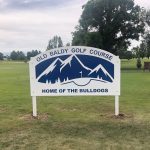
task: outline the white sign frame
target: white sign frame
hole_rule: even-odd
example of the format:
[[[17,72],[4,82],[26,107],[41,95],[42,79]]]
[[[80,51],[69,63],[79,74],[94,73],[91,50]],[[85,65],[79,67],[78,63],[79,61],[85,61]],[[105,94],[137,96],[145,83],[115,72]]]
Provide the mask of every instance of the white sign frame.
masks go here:
[[[33,110],[33,116],[37,116],[36,97],[37,96],[85,96],[89,95],[98,96],[115,96],[115,115],[119,115],[119,105],[120,85],[120,61],[119,57],[112,54],[106,51],[99,49],[91,47],[79,46],[70,46],[68,47],[63,47],[54,49],[47,51],[44,52],[34,57],[32,57],[29,63],[30,75],[30,89],[32,98]],[[81,57],[88,56],[99,58],[114,65],[114,76],[113,81],[112,83],[108,82],[102,82],[97,84],[97,81],[89,80],[92,81],[88,84],[83,86],[82,85],[80,86],[73,83],[78,83],[84,79],[82,77],[80,81],[80,79],[68,84],[52,84],[40,83],[38,78],[36,78],[36,67],[38,64],[42,64],[45,60],[45,63],[47,60],[63,56],[67,56],[65,55],[80,55]],[[85,91],[87,90],[89,92],[82,92],[80,91]],[[94,90],[98,92],[94,92],[91,90]],[[104,70],[107,74],[106,70]],[[106,75],[109,76],[109,74]],[[106,91],[108,92],[103,92]]]

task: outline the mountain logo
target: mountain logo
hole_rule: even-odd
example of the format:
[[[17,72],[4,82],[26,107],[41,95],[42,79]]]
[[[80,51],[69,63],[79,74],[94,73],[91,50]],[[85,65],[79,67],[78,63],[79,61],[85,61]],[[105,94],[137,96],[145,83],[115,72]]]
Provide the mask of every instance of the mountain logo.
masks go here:
[[[64,84],[73,83],[79,86],[83,86],[87,85],[94,80],[100,82],[108,83],[108,82],[112,83],[114,79],[112,73],[108,72],[108,66],[107,69],[101,64],[100,63],[95,66],[86,65],[86,64],[85,60],[83,63],[82,61],[78,55],[72,54],[73,55],[68,55],[68,57],[64,59],[61,59],[61,57],[58,57],[52,62],[39,74],[37,76],[36,80],[41,83],[54,84]],[[85,55],[84,57],[86,57]]]

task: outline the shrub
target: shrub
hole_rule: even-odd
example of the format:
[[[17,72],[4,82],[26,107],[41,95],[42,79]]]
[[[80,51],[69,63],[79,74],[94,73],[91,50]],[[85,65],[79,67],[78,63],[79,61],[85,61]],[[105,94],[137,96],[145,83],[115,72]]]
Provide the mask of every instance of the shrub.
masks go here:
[[[141,69],[142,65],[141,60],[139,57],[137,60],[137,64],[136,65],[138,69]]]

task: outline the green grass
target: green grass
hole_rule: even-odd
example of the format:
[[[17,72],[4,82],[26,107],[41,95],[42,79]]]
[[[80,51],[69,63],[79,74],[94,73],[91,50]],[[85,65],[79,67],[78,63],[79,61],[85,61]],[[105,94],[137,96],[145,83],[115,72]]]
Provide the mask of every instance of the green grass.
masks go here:
[[[121,68],[124,70],[131,70],[138,69],[136,67],[137,59],[130,59],[132,60],[123,59],[122,61]],[[141,59],[142,67],[143,70],[144,62],[148,62],[146,61],[150,62],[150,58],[149,60],[145,58],[143,59]]]
[[[29,79],[28,64],[22,63],[4,62],[0,62],[0,149],[5,150],[72,150],[150,150],[150,72],[145,72],[137,70],[123,70],[121,76],[121,85],[120,108],[120,113],[125,114],[125,118],[120,119],[113,116],[114,112],[114,97],[94,97],[90,96],[86,97],[38,97],[38,107],[39,119],[33,119],[31,116],[32,110],[29,83]],[[122,67],[126,66],[130,68],[134,67],[135,60],[122,61]]]

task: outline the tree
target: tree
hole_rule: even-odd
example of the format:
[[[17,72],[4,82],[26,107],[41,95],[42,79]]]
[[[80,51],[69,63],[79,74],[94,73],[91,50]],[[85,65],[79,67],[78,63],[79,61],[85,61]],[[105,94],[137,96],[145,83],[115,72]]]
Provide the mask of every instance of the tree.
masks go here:
[[[63,47],[63,43],[61,37],[58,37],[58,47]],[[57,45],[57,44],[56,43],[56,45]]]
[[[126,49],[121,49],[119,50],[118,51],[118,55],[120,59],[126,59],[125,56]]]
[[[2,59],[4,58],[3,53],[0,52],[0,60],[4,60]]]
[[[147,23],[149,27],[150,25],[150,10],[148,10],[148,12],[147,10],[145,14],[146,14],[145,20],[146,18],[146,23]]]
[[[61,37],[56,35],[57,36],[55,36],[51,39],[50,39],[46,50],[55,49],[53,48],[63,47],[63,43]]]
[[[118,51],[118,55],[120,59],[128,59],[129,60],[133,58],[133,54],[132,51],[126,51],[126,49],[122,49]]]
[[[25,54],[21,51],[17,51],[17,60],[25,60],[26,58]]]
[[[145,55],[149,60],[150,56],[150,33],[149,32],[145,34],[143,42],[145,45]]]
[[[17,60],[18,54],[17,56],[17,52],[13,51],[12,51],[10,55],[10,59],[15,60]]]
[[[71,46],[71,44],[69,42],[65,45],[67,46]]]
[[[142,65],[141,60],[139,57],[137,60],[137,64],[136,65],[138,69],[141,69]]]
[[[35,56],[41,53],[42,52],[37,50],[33,50],[28,52],[27,53],[27,59],[30,60],[30,58]]]
[[[139,58],[140,56],[140,49],[138,45],[136,48],[135,46],[132,50],[132,54],[133,54],[135,58]]]
[[[141,45],[140,46],[140,50],[143,58],[143,55],[149,59],[150,55],[150,27],[149,29],[150,25],[150,10],[143,10],[142,13],[141,18],[144,20],[145,24],[145,31],[143,35],[142,36],[143,40]]]
[[[149,60],[150,56],[150,33],[148,34],[147,35],[146,39],[146,43],[147,49],[146,56]]]
[[[134,5],[134,1],[132,0],[89,0],[83,7],[83,11],[81,17],[79,21],[79,26],[76,27],[76,31],[74,33],[73,31],[73,36],[72,45],[82,45],[93,46],[99,48],[104,49],[112,53],[117,54],[118,50],[121,48],[127,49],[130,44],[130,40],[133,39],[138,40],[141,33],[143,33],[145,24],[144,21],[141,16],[142,10],[138,5]]]
[[[131,51],[126,51],[125,54],[126,59],[130,60],[131,59],[133,58],[133,55]]]
[[[15,52],[17,51],[12,51],[10,55],[10,59],[15,60],[25,60],[26,59],[25,54],[21,51],[19,51]]]
[[[146,45],[143,41],[140,45],[139,54],[140,58],[142,58],[143,59],[146,55],[146,50],[147,52],[146,47]]]

